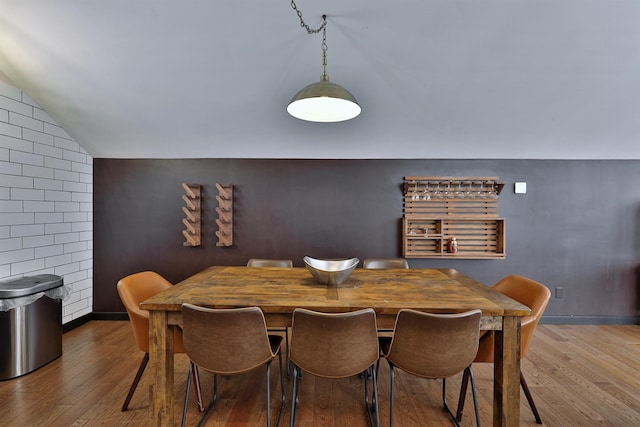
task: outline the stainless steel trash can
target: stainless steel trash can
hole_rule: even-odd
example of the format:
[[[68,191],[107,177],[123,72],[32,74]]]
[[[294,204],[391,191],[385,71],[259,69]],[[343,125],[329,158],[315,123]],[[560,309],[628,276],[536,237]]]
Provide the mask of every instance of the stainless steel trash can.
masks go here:
[[[62,355],[62,298],[51,298],[47,294],[55,293],[54,289],[63,286],[63,280],[60,276],[49,274],[42,274],[0,282],[0,300],[4,311],[0,311],[0,380],[6,380],[30,373]]]

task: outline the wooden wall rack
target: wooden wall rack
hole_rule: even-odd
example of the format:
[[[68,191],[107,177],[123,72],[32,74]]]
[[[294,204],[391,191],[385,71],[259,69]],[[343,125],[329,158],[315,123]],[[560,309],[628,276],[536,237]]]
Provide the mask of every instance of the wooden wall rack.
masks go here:
[[[186,240],[183,244],[185,246],[199,246],[201,243],[201,185],[197,184],[190,184],[182,183],[182,186],[186,193],[182,197],[185,204],[182,209],[185,215],[182,221],[186,228],[182,233]]]
[[[223,185],[216,182],[216,187],[218,190],[218,194],[216,197],[219,206],[215,208],[218,215],[216,222],[218,229],[215,233],[218,239],[216,246],[231,246],[233,242],[233,188],[232,184]]]
[[[498,207],[500,194],[504,186],[497,177],[485,176],[406,176],[404,181],[403,256],[407,258],[453,258],[464,259],[505,258],[505,220],[499,217]],[[457,242],[457,250],[449,250],[449,244],[454,237]]]

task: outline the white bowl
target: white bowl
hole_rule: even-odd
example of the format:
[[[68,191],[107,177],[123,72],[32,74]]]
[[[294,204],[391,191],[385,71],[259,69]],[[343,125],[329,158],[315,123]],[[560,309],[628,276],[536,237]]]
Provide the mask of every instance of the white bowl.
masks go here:
[[[307,268],[316,280],[318,282],[322,284],[335,285],[345,282],[359,263],[359,258],[341,259],[318,259],[305,256],[303,259]]]

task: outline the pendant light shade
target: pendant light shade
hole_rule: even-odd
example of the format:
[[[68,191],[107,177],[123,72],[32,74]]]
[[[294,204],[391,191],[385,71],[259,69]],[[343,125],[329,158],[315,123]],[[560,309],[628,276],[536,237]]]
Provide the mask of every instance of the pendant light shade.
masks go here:
[[[352,119],[360,114],[361,108],[352,94],[344,88],[334,83],[330,82],[323,77],[321,81],[308,85],[299,91],[292,99],[287,108],[288,113],[298,119],[315,122],[337,122]]]
[[[323,71],[320,81],[309,85],[300,90],[292,99],[287,107],[287,112],[292,116],[302,120],[314,122],[337,122],[349,120],[361,114],[361,108],[353,95],[341,86],[330,82],[327,73],[327,50],[326,35],[327,15],[322,15],[323,23],[318,29],[313,30],[302,20],[302,14],[292,0],[292,8],[296,11],[299,18],[301,27],[305,28],[310,35],[322,31],[322,59]]]

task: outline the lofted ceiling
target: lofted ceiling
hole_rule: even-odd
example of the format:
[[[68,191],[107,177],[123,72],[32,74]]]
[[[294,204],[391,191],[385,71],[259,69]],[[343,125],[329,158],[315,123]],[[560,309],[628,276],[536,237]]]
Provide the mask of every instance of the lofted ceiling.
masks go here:
[[[288,0],[0,0],[0,75],[33,98],[59,124],[95,158],[461,158],[640,159],[640,3],[636,0],[398,0],[298,0],[297,5],[312,28],[321,24],[321,14],[327,14],[328,73],[331,80],[352,92],[363,108],[362,115],[348,122],[325,124],[303,122],[287,115],[286,104],[299,89],[321,78],[321,36],[306,34]]]

